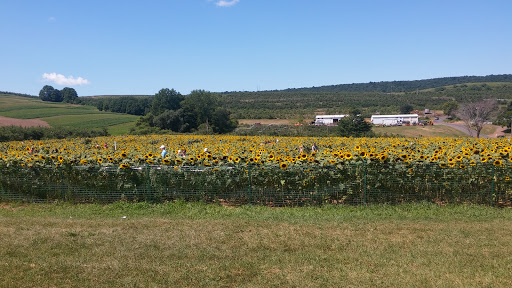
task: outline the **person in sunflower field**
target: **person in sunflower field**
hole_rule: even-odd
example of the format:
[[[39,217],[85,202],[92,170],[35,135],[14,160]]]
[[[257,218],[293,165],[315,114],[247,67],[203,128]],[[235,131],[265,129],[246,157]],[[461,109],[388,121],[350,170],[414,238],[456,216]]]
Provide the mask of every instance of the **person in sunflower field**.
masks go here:
[[[162,159],[163,157],[164,159],[167,154],[167,151],[165,150],[165,146],[163,145],[160,146],[161,152]]]
[[[312,148],[311,147],[312,152],[317,152],[318,151],[318,147],[317,147],[316,143],[313,143]]]

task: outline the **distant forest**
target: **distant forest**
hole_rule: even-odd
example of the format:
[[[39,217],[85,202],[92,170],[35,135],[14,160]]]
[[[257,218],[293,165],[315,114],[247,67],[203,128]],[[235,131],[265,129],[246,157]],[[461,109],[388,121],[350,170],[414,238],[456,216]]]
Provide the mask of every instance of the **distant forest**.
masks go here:
[[[0,94],[7,94],[19,96],[24,97],[29,97],[36,98],[37,96],[27,94],[19,93],[4,91],[0,91]]]
[[[376,82],[362,83],[344,84],[315,87],[305,88],[291,88],[283,91],[302,92],[382,92],[386,93],[403,92],[407,92],[434,88],[446,86],[473,83],[512,82],[512,74],[504,74],[503,75],[471,76],[448,77],[409,81],[390,81]]]
[[[226,92],[218,93],[220,104],[225,108],[232,112],[232,116],[238,119],[273,119],[277,118],[286,119],[314,118],[315,114],[332,114],[347,113],[354,108],[360,108],[365,116],[375,113],[387,114],[392,113],[398,113],[401,105],[408,104],[419,110],[427,108],[432,109],[440,109],[445,102],[455,101],[459,103],[475,102],[484,99],[512,99],[512,74],[500,75],[449,77],[423,80],[405,81],[374,82],[279,90],[252,92]],[[135,96],[111,96],[79,97],[78,103],[96,106],[99,110],[145,116],[151,108],[152,96]]]

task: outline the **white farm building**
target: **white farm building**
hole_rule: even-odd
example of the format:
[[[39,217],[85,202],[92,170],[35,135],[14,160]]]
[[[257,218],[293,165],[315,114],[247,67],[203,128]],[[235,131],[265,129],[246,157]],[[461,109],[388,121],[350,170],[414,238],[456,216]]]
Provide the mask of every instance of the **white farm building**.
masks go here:
[[[401,115],[372,115],[371,118],[371,123],[375,125],[383,125],[387,126],[400,125],[404,123],[402,122],[408,122],[411,124],[417,124],[418,122],[418,114],[403,114]]]
[[[340,119],[349,115],[317,115],[315,121],[314,125],[332,125],[337,124]]]

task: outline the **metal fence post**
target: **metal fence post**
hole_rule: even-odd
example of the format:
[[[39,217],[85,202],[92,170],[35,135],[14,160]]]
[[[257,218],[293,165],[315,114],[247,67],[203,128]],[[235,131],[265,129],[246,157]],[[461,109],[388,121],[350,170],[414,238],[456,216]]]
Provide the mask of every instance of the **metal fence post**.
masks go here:
[[[148,196],[147,197],[147,201],[150,202],[151,202],[152,198],[151,183],[149,167],[149,166],[146,162],[145,167],[146,185],[146,192]]]
[[[363,204],[366,205],[367,203],[367,163],[363,162],[364,170],[363,181],[364,185],[363,190]]]
[[[66,202],[64,184],[64,180],[63,171],[62,167],[59,167],[59,173],[60,179],[61,185],[60,183],[61,190],[61,194],[63,202]]]
[[[491,207],[495,206],[494,205],[494,193],[495,177],[495,167],[496,166],[492,165],[492,170],[491,187],[491,193],[490,197],[491,203]]]
[[[249,204],[252,204],[252,186],[251,169],[251,165],[248,165],[248,170],[249,184],[248,182],[249,186]]]

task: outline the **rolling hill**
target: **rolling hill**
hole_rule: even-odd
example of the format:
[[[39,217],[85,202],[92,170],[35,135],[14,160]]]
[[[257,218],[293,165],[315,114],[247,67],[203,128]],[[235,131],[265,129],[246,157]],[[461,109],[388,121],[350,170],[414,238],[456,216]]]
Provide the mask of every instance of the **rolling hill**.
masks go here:
[[[45,102],[36,97],[30,97],[13,94],[0,93],[0,116],[17,119],[39,119],[47,123],[52,127],[66,127],[90,129],[95,128],[100,129],[105,128],[112,135],[125,134],[129,131],[129,128],[134,126],[138,116],[100,111],[96,107],[63,103]]]

